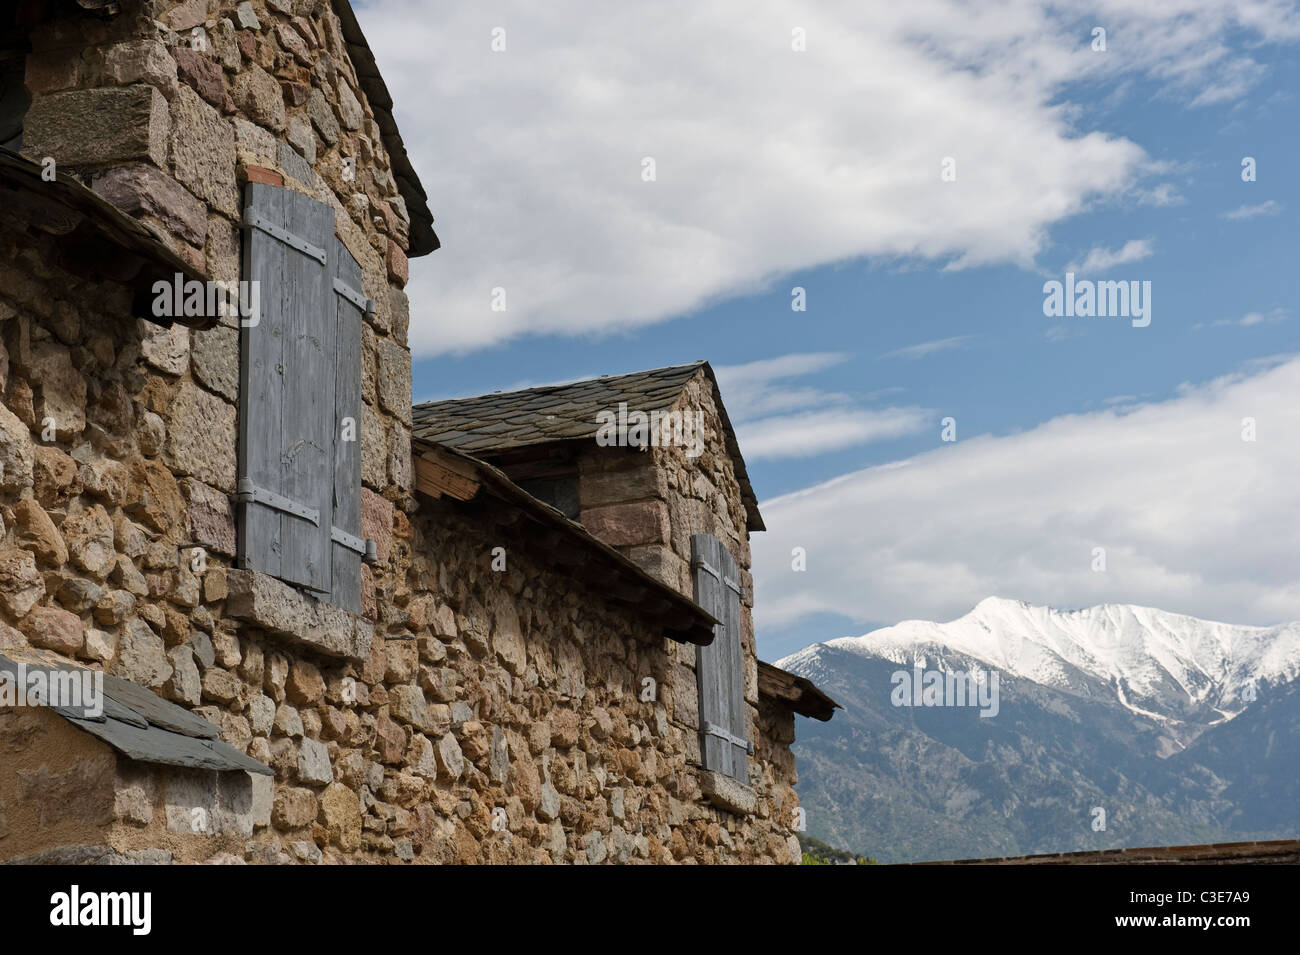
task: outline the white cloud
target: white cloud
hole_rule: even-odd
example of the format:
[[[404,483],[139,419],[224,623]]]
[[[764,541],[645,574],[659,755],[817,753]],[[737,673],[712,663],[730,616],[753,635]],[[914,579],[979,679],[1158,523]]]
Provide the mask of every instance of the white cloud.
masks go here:
[[[1158,184],[1150,189],[1139,192],[1139,200],[1142,204],[1163,207],[1185,204],[1186,201],[1177,190],[1177,186],[1172,183],[1165,182]]]
[[[530,333],[603,334],[664,319],[737,294],[757,291],[792,271],[867,256],[900,257],[968,266],[992,263],[1033,264],[1052,225],[1085,209],[1093,199],[1123,195],[1149,172],[1142,148],[1119,136],[1074,127],[1079,112],[1063,99],[1068,84],[1146,75],[1181,100],[1232,95],[1252,76],[1252,60],[1225,45],[1229,32],[1278,40],[1297,33],[1293,6],[1261,0],[1169,0],[1153,7],[1103,0],[1096,14],[1110,29],[1109,51],[1092,53],[1086,26],[1049,0],[1014,0],[993,6],[943,0],[868,5],[842,0],[811,6],[780,0],[679,0],[654,6],[508,2],[435,4],[428,0],[383,0],[357,10],[393,96],[405,141],[428,192],[445,248],[412,264],[412,343],[418,354],[470,349]],[[957,159],[957,182],[940,182],[941,159]],[[649,155],[657,162],[657,182],[642,182],[641,161]],[[505,28],[507,52],[490,52],[491,30]],[[807,52],[790,50],[794,26],[807,30]],[[495,286],[508,292],[505,313],[488,308]]]
[[[825,391],[815,386],[795,383],[790,380],[820,372],[846,361],[850,356],[844,353],[796,353],[734,366],[721,366],[715,369],[723,399],[736,430],[741,450],[747,460],[805,457],[856,445],[900,437],[921,430],[935,421],[932,411],[916,407],[867,408],[864,404],[899,389],[888,389],[862,396]]]
[[[1281,204],[1271,199],[1255,205],[1243,205],[1233,210],[1223,213],[1221,217],[1228,220],[1239,220],[1253,218],[1259,216],[1270,216],[1279,214],[1285,207]]]
[[[1221,76],[1195,96],[1190,105],[1194,107],[1208,106],[1225,103],[1239,98],[1249,91],[1266,72],[1263,66],[1248,59],[1237,61],[1229,65]]]
[[[845,361],[851,356],[845,353],[796,353],[732,366],[718,366],[714,370],[730,416],[734,421],[821,404],[846,402],[850,399],[844,395],[827,393],[805,387],[777,386],[777,382],[822,371]]]
[[[816,373],[842,363],[850,357],[847,353],[797,353],[733,366],[719,366],[714,369],[732,423],[761,420],[769,416],[849,405],[855,400],[848,394],[824,391],[814,386],[791,384],[789,379]]]
[[[1094,247],[1087,254],[1081,263],[1068,265],[1067,270],[1085,274],[1096,274],[1111,268],[1143,260],[1153,255],[1153,243],[1151,239],[1135,239],[1127,241],[1121,248],[1112,250],[1102,247]]]
[[[833,612],[864,622],[953,618],[993,593],[1066,608],[1106,602],[1136,603],[1218,620],[1259,624],[1300,619],[1300,518],[1294,476],[1300,468],[1300,356],[1278,356],[1212,382],[1181,387],[1174,398],[1055,418],[1020,434],[969,438],[891,465],[854,472],[805,490],[760,503],[769,531],[753,537],[757,626],[787,626],[811,612]],[[790,552],[795,545],[807,549],[807,572],[790,571]],[[1091,570],[1095,547],[1106,548],[1106,572]],[[1243,418],[1255,418],[1256,442],[1242,440]]]
[[[1265,313],[1255,312],[1248,313],[1236,323],[1244,327],[1249,327],[1262,324],[1275,324],[1284,320],[1287,314],[1285,309],[1278,307]]]
[[[840,408],[765,418],[737,426],[737,438],[746,460],[802,457],[851,446],[900,437],[917,432],[933,424],[937,427],[933,413],[925,409],[910,407],[893,407],[884,409]]]
[[[1078,323],[1066,324],[1057,323],[1047,327],[1044,336],[1048,341],[1055,343],[1079,338],[1086,334],[1086,326]]]
[[[978,336],[972,335],[961,335],[921,343],[887,352],[879,357],[883,358],[900,357],[914,360],[926,357],[939,352],[962,348],[969,341]]]
[[[1284,307],[1275,307],[1265,312],[1254,311],[1236,319],[1222,319],[1207,323],[1196,323],[1192,329],[1198,329],[1206,327],[1223,327],[1227,326],[1250,327],[1280,323],[1286,319],[1289,313]]]

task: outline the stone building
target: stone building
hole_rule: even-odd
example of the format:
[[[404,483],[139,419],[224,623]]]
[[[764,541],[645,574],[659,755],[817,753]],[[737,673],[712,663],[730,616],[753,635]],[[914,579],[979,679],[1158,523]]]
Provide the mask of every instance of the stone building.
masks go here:
[[[713,375],[707,363],[412,408],[406,261],[438,249],[432,215],[391,113],[392,103],[347,0],[20,0],[0,13],[0,817],[0,860],[196,862],[797,862],[794,713],[829,719],[835,704],[808,683],[756,659],[748,539],[763,523]],[[31,675],[89,694],[21,705]]]

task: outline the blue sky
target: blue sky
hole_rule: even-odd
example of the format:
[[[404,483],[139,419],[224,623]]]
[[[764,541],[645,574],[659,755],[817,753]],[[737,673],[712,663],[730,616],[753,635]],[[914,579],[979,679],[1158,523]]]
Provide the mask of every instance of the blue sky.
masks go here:
[[[420,42],[398,26],[412,3],[367,4],[360,16],[375,45],[446,248],[413,265],[412,310],[416,401],[708,359],[718,371],[770,532],[754,539],[760,654],[771,659],[806,644],[917,617],[956,616],[994,589],[1001,595],[1070,606],[1113,600],[1259,625],[1300,616],[1300,563],[1257,545],[1260,528],[1291,527],[1282,478],[1294,464],[1297,263],[1295,156],[1300,155],[1300,75],[1294,5],[1260,3],[1248,29],[1224,5],[1186,1],[1176,19],[1105,8],[1084,21],[1054,22],[1051,8],[1022,2],[1003,24],[947,24],[958,8],[923,3],[911,19],[876,24],[859,12],[843,26],[907,49],[904,92],[874,101],[865,94],[894,83],[840,48],[809,70],[834,21],[809,28],[809,45],[773,97],[805,82],[801,96],[775,110],[747,59],[720,78],[687,40],[673,54],[687,64],[675,89],[648,78],[663,50],[656,29],[597,24],[605,43],[552,34],[511,4],[450,17],[447,56],[458,32],[486,48],[492,23],[505,23],[515,51],[459,57],[445,68],[434,55],[415,104],[395,79]],[[1135,329],[1125,317],[1045,318],[1042,285],[1071,269],[1096,278],[1151,282],[1151,325]],[[523,290],[508,322],[485,310],[488,286]],[[902,460],[928,496],[878,493]],[[1246,413],[1260,421],[1248,463],[1216,464],[1242,452],[1239,422]],[[638,119],[624,128],[586,127],[622,104]],[[1089,51],[1089,22],[1110,22],[1109,51]],[[798,577],[786,566],[792,545],[809,548],[810,571]],[[1093,545],[1109,548],[1112,566],[1101,575],[1088,565]],[[767,8],[778,48],[795,21]],[[578,102],[555,98],[555,78],[585,92]],[[822,102],[821,83],[866,92]],[[657,158],[657,182],[636,176],[643,154]],[[957,182],[940,181],[940,160],[955,155]],[[957,445],[939,440],[944,416],[956,419]],[[806,288],[807,312],[790,310],[792,287]],[[730,138],[713,121],[748,114]],[[915,116],[883,101],[916,95]],[[645,59],[646,72],[626,73],[619,56]],[[1257,181],[1242,182],[1242,158],[1256,159]],[[879,124],[880,138],[853,131],[856,123]],[[972,476],[1008,474],[990,490]],[[1074,472],[1099,472],[1068,493]],[[933,520],[948,530],[915,533]]]

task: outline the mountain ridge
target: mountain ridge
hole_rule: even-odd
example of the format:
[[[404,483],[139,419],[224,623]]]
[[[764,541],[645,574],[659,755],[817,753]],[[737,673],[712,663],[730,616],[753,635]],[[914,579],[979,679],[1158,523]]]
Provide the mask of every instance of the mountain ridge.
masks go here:
[[[1300,831],[1300,786],[1294,780],[1300,744],[1300,624],[1256,627],[1219,623],[1151,608],[1112,604],[1067,612],[991,597],[953,622],[908,621],[863,635],[814,644],[781,659],[777,665],[811,679],[845,707],[832,722],[801,724],[795,750],[799,760],[801,804],[808,809],[809,835],[837,844],[847,844],[889,862],[1292,837]],[[997,671],[1000,703],[996,716],[985,720],[974,707],[901,705],[891,695],[898,671],[915,667],[942,672]]]
[[[1209,727],[1241,714],[1262,684],[1281,685],[1300,677],[1300,623],[1260,626],[1228,624],[1138,605],[1104,604],[1073,610],[1060,610],[1007,598],[989,597],[960,618],[944,623],[912,619],[856,637],[844,637],[807,647],[778,661],[776,665],[796,672],[823,645],[903,664],[925,663],[927,651],[938,658],[951,651],[980,662],[984,667],[1070,692],[1084,692],[1091,680],[1110,686],[1122,706],[1166,725],[1173,750],[1182,749]]]

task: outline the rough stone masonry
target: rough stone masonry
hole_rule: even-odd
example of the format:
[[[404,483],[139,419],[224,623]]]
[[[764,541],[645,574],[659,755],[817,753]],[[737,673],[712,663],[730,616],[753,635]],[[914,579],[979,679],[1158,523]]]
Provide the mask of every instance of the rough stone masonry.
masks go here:
[[[47,711],[0,709],[0,860],[303,863],[798,862],[792,702],[761,693],[753,637],[746,514],[729,449],[716,443],[689,460],[676,449],[607,449],[619,457],[587,462],[582,520],[566,532],[616,546],[647,574],[691,596],[689,533],[716,533],[744,568],[745,699],[755,748],[743,793],[727,793],[701,768],[694,644],[667,638],[659,618],[610,598],[608,582],[636,572],[617,563],[595,572],[556,565],[529,523],[498,498],[431,497],[414,489],[407,256],[436,249],[427,209],[351,11],[343,0],[119,0],[116,13],[50,4],[25,24],[23,153],[148,227],[163,249],[212,281],[241,279],[241,188],[253,181],[307,194],[334,209],[336,233],[362,269],[367,312],[360,351],[362,532],[375,546],[363,568],[360,615],[238,565],[235,512],[241,359],[239,320],[224,317],[194,328],[152,322],[111,262],[90,270],[72,264],[69,235],[6,202],[0,228],[0,651],[38,650],[124,678],[208,721],[226,743],[271,768],[273,776],[178,767],[131,758]],[[720,426],[703,377],[680,399]],[[492,549],[508,554],[507,570],[493,569]]]

